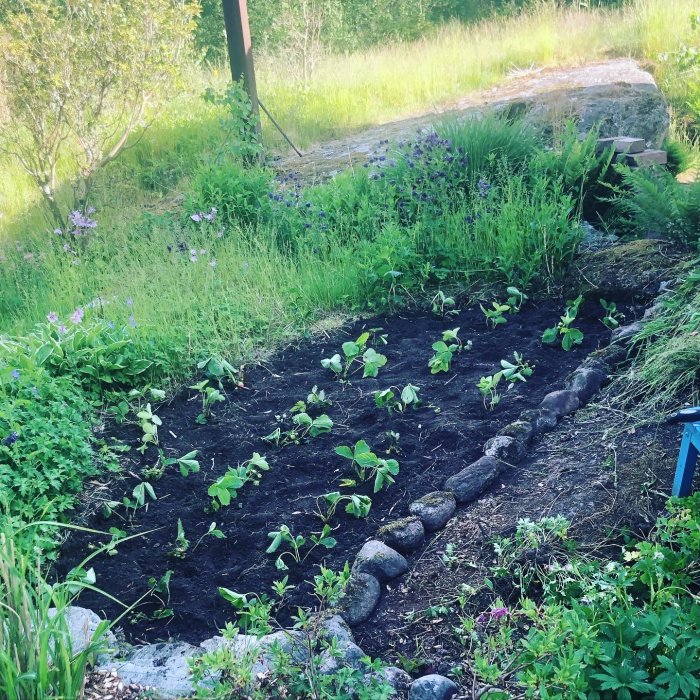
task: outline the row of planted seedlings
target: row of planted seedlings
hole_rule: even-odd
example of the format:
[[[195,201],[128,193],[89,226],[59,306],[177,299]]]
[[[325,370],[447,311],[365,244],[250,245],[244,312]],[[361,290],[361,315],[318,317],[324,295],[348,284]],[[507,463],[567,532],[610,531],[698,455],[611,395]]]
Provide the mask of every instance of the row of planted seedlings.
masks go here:
[[[293,564],[302,565],[316,548],[333,549],[337,544],[332,523],[339,507],[354,518],[367,518],[373,505],[371,496],[354,491],[360,483],[371,482],[375,494],[395,483],[401,467],[397,458],[379,456],[366,441],[361,439],[352,446],[342,445],[335,448],[334,453],[350,461],[354,475],[339,481],[337,490],[316,496],[316,514],[322,523],[321,531],[305,534],[295,533],[285,522],[268,535],[271,540],[266,552],[276,556],[276,568],[284,572]],[[149,448],[158,449],[155,464],[143,469],[142,478],[121,501],[105,500],[102,509],[106,517],[115,515],[131,522],[138,511],[157,499],[155,485],[169,467],[176,467],[184,478],[201,470],[196,449],[180,457],[167,457],[159,445],[159,431],[162,421],[150,404],[166,397],[161,390],[150,388],[131,392],[129,401],[123,401],[114,410],[116,417],[124,421],[133,410],[141,430],[139,450],[144,455]],[[388,359],[369,344],[386,345],[389,339],[376,328],[361,334],[356,340],[343,343],[340,352],[321,360],[322,367],[330,371],[340,386],[349,385],[355,376],[377,378]],[[286,429],[279,427],[261,438],[264,443],[279,447],[294,445],[332,432],[334,421],[323,411],[333,403],[324,391],[314,385],[307,397],[291,406],[291,426]],[[244,368],[236,368],[220,358],[208,358],[197,365],[206,378],[189,387],[200,394],[201,408],[195,422],[205,424],[214,418],[214,406],[226,400],[223,379],[242,389],[245,385]],[[212,514],[230,505],[246,485],[257,486],[270,466],[265,456],[255,451],[248,460],[228,469],[207,487],[211,501],[208,509]],[[486,409],[494,410],[508,390],[531,377],[535,369],[515,350],[511,360],[502,358],[498,372],[480,378],[476,385]],[[455,356],[473,349],[473,341],[460,338],[460,327],[446,329],[432,346],[433,354],[426,361],[432,375],[450,372]],[[375,406],[393,415],[425,406],[440,411],[434,404],[423,404],[419,386],[409,383],[402,387],[394,386],[373,392]],[[559,343],[567,351],[584,340],[583,332],[574,326],[582,300],[580,296],[566,304],[564,312],[556,323],[542,333],[541,341],[548,344]],[[507,287],[507,300],[480,307],[488,326],[494,329],[506,324],[509,316],[519,313],[529,297],[515,287]],[[179,518],[176,536],[169,554],[173,559],[183,559],[209,537],[220,539],[227,537],[214,520],[192,545]],[[168,605],[170,580],[174,571],[168,570],[161,577],[148,579],[149,590],[163,603],[151,616],[162,620],[175,614]],[[446,320],[458,313],[454,299],[440,291],[432,299],[432,312]],[[253,598],[222,587],[219,592],[240,611],[247,606],[261,604],[258,595]],[[600,299],[604,314],[602,321],[608,328],[615,329],[623,317],[614,304]],[[127,533],[119,527],[110,527],[112,539],[106,550],[112,553]],[[399,434],[389,430],[386,454],[400,453]],[[94,581],[94,571],[74,570],[70,576]],[[287,583],[286,577],[273,588],[284,600]],[[322,578],[334,575],[322,566]],[[137,622],[142,613],[136,613],[131,622]]]

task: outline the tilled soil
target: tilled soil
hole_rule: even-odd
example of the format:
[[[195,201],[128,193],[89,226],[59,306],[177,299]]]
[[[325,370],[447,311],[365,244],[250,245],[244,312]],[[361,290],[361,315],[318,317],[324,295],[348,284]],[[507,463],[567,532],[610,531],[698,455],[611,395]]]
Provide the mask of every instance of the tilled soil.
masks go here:
[[[468,309],[449,319],[415,312],[354,322],[330,334],[301,341],[277,353],[269,362],[246,368],[244,389],[227,386],[227,402],[213,407],[216,414],[205,426],[195,422],[201,408],[198,392],[186,388],[156,411],[164,423],[159,431],[161,449],[171,458],[197,449],[202,471],[183,478],[175,464],[152,484],[158,498],[125,520],[123,509],[107,519],[98,513],[84,519],[91,526],[104,531],[113,526],[141,536],[122,544],[114,556],[103,554],[92,560],[98,586],[128,605],[148,591],[148,580],[172,571],[169,598],[163,604],[150,597],[122,621],[126,636],[136,642],[175,638],[195,643],[213,635],[234,615],[231,606],[218,595],[218,586],[244,593],[270,593],[272,582],[284,575],[275,569],[275,557],[266,553],[270,533],[286,523],[296,535],[321,531],[321,520],[314,514],[317,496],[340,489],[339,480],[354,476],[349,461],[335,454],[334,448],[364,439],[382,457],[391,444],[388,432],[398,433],[400,471],[393,486],[374,495],[369,482],[353,490],[372,497],[370,516],[359,520],[339,511],[332,522],[338,545],[329,551],[318,547],[302,564],[290,566],[289,583],[296,586],[280,619],[286,623],[295,604],[309,604],[307,581],[317,572],[319,562],[338,570],[383,523],[405,515],[410,501],[442,487],[444,480],[481,456],[484,442],[525,409],[535,407],[548,392],[561,387],[565,378],[589,353],[608,342],[610,333],[600,321],[602,313],[596,304],[583,305],[575,325],[584,332],[584,343],[569,352],[539,342],[543,330],[557,321],[564,305],[561,300],[529,305],[495,329],[488,328],[480,309]],[[560,492],[541,466],[534,477],[541,483],[538,508],[532,497],[519,506],[517,486],[529,467],[518,467],[505,478],[515,489],[507,499],[490,503],[489,498],[503,498],[499,485],[479,502],[481,526],[465,526],[464,533],[497,530],[505,513],[510,521],[518,512],[546,512]],[[260,439],[277,427],[291,427],[290,407],[307,396],[314,384],[325,391],[333,405],[324,410],[334,422],[332,433],[283,447],[268,446]],[[376,378],[361,378],[361,371],[343,385],[320,362],[340,350],[341,343],[373,328],[371,345],[389,359]],[[257,487],[248,483],[229,506],[213,513],[207,489],[226,469],[248,460],[254,451],[265,455],[271,466]],[[511,359],[515,350],[536,368],[528,383],[514,385],[492,412],[485,408],[475,382],[499,369],[500,359]],[[153,446],[142,457],[134,448],[123,459],[124,479],[110,485],[92,485],[101,498],[119,500],[139,483],[142,470],[158,461]],[[456,327],[463,341],[472,340],[473,348],[456,356],[449,372],[431,375],[428,366],[432,345],[446,329]],[[375,406],[374,391],[392,386],[401,388],[410,383],[420,388],[421,408],[391,414]],[[63,574],[105,539],[77,532],[65,543],[58,569]],[[385,643],[392,647],[390,625],[372,622],[361,632],[368,651],[378,651]],[[113,619],[123,609],[101,596],[86,591],[79,602]],[[140,433],[135,425],[110,427],[109,435],[136,447]],[[183,559],[171,557],[180,518],[191,547]],[[214,520],[226,539],[205,538],[193,552],[194,545]],[[388,610],[404,609],[390,593],[381,605]],[[174,612],[169,618],[153,619],[164,605]],[[412,565],[427,555],[419,551],[411,560]],[[449,527],[439,541],[450,541]],[[633,310],[623,309],[632,321]],[[420,607],[421,598],[409,603]],[[444,577],[437,569],[430,575]]]

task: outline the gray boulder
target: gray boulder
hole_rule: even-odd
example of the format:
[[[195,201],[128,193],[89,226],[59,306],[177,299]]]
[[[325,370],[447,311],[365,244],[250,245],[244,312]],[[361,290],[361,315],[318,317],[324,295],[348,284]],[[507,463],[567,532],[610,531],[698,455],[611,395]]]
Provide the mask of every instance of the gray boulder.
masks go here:
[[[123,661],[117,661],[110,665],[115,670],[125,685],[134,684],[151,688],[154,696],[160,698],[181,698],[191,695],[195,689],[189,669],[189,661],[201,655],[202,650],[183,642],[153,644],[140,647],[129,653]]]
[[[411,552],[419,548],[425,540],[425,529],[420,519],[416,516],[413,516],[392,522],[380,528],[377,534],[377,538],[396,550],[406,553]]]
[[[567,390],[561,390],[548,393],[541,403],[541,408],[550,410],[559,418],[571,414],[579,408],[580,404],[579,398],[573,391]]]
[[[512,437],[516,439],[524,445],[529,444],[535,434],[535,428],[531,422],[520,419],[522,420],[517,420],[505,426],[500,432],[501,435]]]
[[[577,396],[581,405],[586,404],[601,388],[607,378],[606,374],[598,369],[588,368],[583,368],[575,371],[566,379],[565,386],[566,389],[574,392]]]
[[[373,576],[366,573],[357,572],[353,573],[339,602],[339,611],[344,620],[352,627],[361,623],[369,618],[379,601],[381,594],[379,581]]]
[[[381,582],[387,582],[406,572],[408,568],[408,564],[405,558],[395,550],[378,540],[371,540],[366,542],[356,556],[353,571],[372,575]]]
[[[219,636],[215,636],[201,643],[200,648],[207,652],[216,651],[223,648],[227,649],[234,657],[252,664],[252,674],[265,673],[270,670],[273,657],[271,653],[272,647],[277,647],[291,658],[295,663],[306,663],[310,657],[309,647],[307,635],[303,632],[298,630],[285,630],[258,637],[254,635],[239,634],[230,639]]]
[[[556,427],[557,421],[557,416],[552,410],[540,408],[523,411],[519,419],[530,422],[533,427],[535,435],[541,434],[552,430]]]
[[[68,606],[63,612],[64,617],[71,640],[73,655],[79,654],[92,644],[98,626],[104,622],[95,612],[89,609],[77,606]],[[100,638],[105,648],[110,649],[116,647],[116,639],[112,631],[108,630]],[[52,619],[57,615],[57,608],[50,608],[47,615]]]
[[[409,690],[409,700],[448,700],[454,696],[458,691],[457,685],[449,679],[443,676],[436,674],[431,674],[421,677],[412,683]]]
[[[522,460],[526,454],[526,449],[523,443],[513,437],[502,435],[498,435],[489,439],[484,446],[484,452],[486,456],[492,457],[510,464],[515,464]]]
[[[404,696],[412,680],[411,676],[404,670],[393,666],[387,666],[376,674],[380,679],[387,683],[398,693]]]
[[[637,321],[624,326],[621,326],[614,330],[611,337],[611,341],[617,343],[623,343],[628,341],[643,329],[643,324],[641,321]]]
[[[601,137],[613,137],[627,135],[642,138],[649,148],[660,149],[669,127],[669,108],[666,100],[649,73],[642,70],[638,64],[628,59],[620,59],[601,64],[594,64],[543,74],[530,85],[526,94],[520,98],[523,102],[526,121],[538,127],[548,127],[569,118],[575,122],[580,133],[586,133],[597,126]]]
[[[318,638],[331,642],[334,638],[339,642],[354,642],[354,637],[346,621],[339,615],[335,615],[322,621],[318,631]]]
[[[324,650],[320,655],[319,672],[324,675],[331,674],[337,672],[340,668],[348,666],[361,670],[367,666],[361,661],[366,655],[362,649],[353,642],[344,641],[337,644],[332,648]]]
[[[453,515],[456,509],[456,502],[455,495],[450,491],[438,491],[427,494],[409,505],[409,512],[413,515],[417,516],[422,522],[426,531],[431,532],[441,529]]]
[[[456,474],[446,480],[444,488],[454,493],[456,501],[461,504],[472,501],[494,482],[504,468],[504,464],[492,456],[485,456],[469,465]]]

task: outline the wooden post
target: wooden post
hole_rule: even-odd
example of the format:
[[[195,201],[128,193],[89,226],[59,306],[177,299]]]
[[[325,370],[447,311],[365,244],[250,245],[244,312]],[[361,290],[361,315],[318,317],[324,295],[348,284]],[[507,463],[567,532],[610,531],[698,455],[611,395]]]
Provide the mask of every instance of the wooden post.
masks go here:
[[[242,80],[250,99],[258,133],[261,132],[260,120],[250,33],[246,0],[222,0],[230,67],[234,82]]]

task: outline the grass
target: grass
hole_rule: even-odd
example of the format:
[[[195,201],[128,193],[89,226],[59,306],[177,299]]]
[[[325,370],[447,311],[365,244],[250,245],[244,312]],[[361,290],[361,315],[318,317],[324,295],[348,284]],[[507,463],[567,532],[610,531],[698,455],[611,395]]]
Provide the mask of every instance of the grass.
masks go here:
[[[51,585],[44,578],[38,563],[30,556],[18,550],[14,543],[15,534],[5,529],[0,534],[0,691],[6,700],[69,700],[82,697],[86,669],[91,660],[105,646],[101,640],[107,628],[107,622],[100,625],[83,650],[73,649],[65,612],[70,601],[69,586],[62,584]]]

